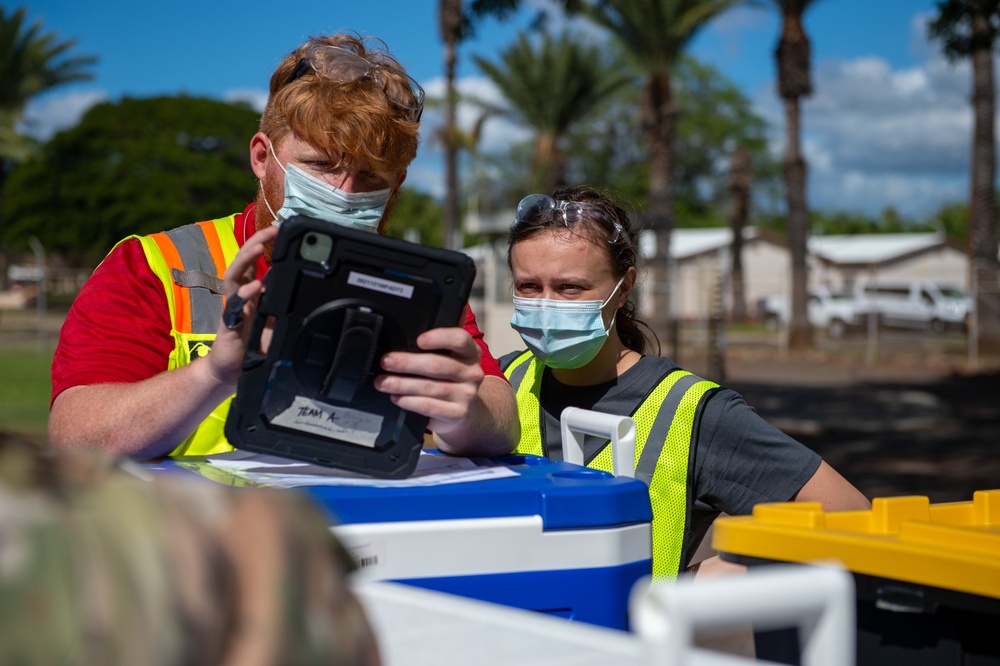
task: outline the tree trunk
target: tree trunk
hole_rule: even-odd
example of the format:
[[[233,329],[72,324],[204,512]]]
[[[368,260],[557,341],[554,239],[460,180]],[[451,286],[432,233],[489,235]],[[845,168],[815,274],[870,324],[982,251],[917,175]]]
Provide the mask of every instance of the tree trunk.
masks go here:
[[[532,169],[529,188],[534,191],[539,191],[551,195],[553,182],[552,166],[555,150],[555,137],[547,132],[539,132],[535,139],[534,152],[532,160]]]
[[[802,5],[783,13],[782,32],[776,52],[779,92],[784,101],[786,121],[786,151],[784,161],[784,171],[787,211],[787,234],[791,259],[791,310],[788,335],[788,347],[790,352],[802,352],[813,348],[813,330],[808,320],[807,307],[808,272],[807,267],[808,211],[806,191],[807,167],[801,153],[800,138],[800,117],[799,98],[811,94],[811,46],[802,24]]]
[[[8,272],[10,260],[6,247],[2,242],[5,223],[3,218],[4,206],[4,195],[6,183],[10,168],[10,162],[4,158],[0,158],[0,292],[9,289],[8,280]]]
[[[565,188],[568,184],[566,179],[567,163],[566,156],[560,148],[555,138],[550,156],[547,179],[547,192],[550,193],[558,189]]]
[[[460,37],[462,22],[462,0],[441,0],[439,11],[441,37],[444,43],[444,57],[446,89],[444,126],[442,132],[443,145],[445,156],[445,172],[446,186],[444,206],[444,237],[443,244],[445,248],[453,249],[455,244],[455,232],[459,227],[458,144],[457,140],[455,76],[457,60],[457,47]]]
[[[747,311],[742,257],[743,247],[743,232],[747,225],[749,214],[750,191],[752,175],[751,155],[747,149],[740,147],[732,153],[730,165],[730,188],[732,195],[732,208],[730,220],[732,233],[731,258],[731,290],[732,304],[730,316],[733,322],[742,323],[747,320]]]
[[[779,94],[783,99],[804,97],[812,94],[811,69],[811,45],[803,27],[801,14],[787,13],[783,15],[782,32],[776,52]]]
[[[806,198],[807,167],[799,146],[799,105],[797,99],[787,99],[785,103],[788,142],[784,164],[784,175],[786,187],[787,217],[787,233],[791,262],[791,312],[788,335],[788,347],[790,352],[802,352],[813,348],[813,331],[807,314],[807,296],[808,274],[807,264],[808,208]]]
[[[678,317],[671,307],[672,262],[670,258],[670,241],[673,228],[672,165],[673,136],[677,112],[672,96],[671,83],[668,74],[653,74],[647,84],[641,114],[641,120],[649,152],[649,219],[656,241],[656,253],[649,261],[647,268],[652,287],[652,305],[649,321],[650,326],[660,340],[667,342],[667,352],[673,360],[680,362],[680,342]]]
[[[997,229],[995,130],[995,88],[992,55],[992,43],[984,42],[972,52],[973,80],[974,136],[973,136],[970,193],[970,247],[972,270],[976,271],[975,284],[979,285],[976,296],[978,349],[981,354],[992,357],[1000,356],[1000,268],[997,258]],[[987,34],[990,28],[988,16],[976,12],[972,17],[973,36]]]

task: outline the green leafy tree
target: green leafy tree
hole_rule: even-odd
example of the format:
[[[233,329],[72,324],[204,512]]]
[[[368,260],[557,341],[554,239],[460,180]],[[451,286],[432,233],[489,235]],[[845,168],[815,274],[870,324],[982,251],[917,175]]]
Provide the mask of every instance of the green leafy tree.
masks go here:
[[[734,83],[714,68],[685,55],[678,60],[674,75],[676,83],[679,113],[677,122],[674,182],[676,197],[689,202],[708,201],[718,204],[727,201],[730,182],[730,160],[734,151],[741,148],[749,153],[746,157],[751,160],[750,169],[763,175],[770,174],[767,134],[768,123],[753,111],[751,102]],[[684,226],[682,220],[678,219],[678,226]]]
[[[510,106],[510,117],[535,131],[535,144],[529,189],[539,189],[549,192],[566,184],[566,151],[564,139],[573,127],[599,111],[602,103],[630,80],[629,74],[618,64],[605,57],[602,49],[595,45],[586,45],[567,31],[556,37],[544,32],[535,44],[525,33],[501,53],[499,64],[479,56],[473,56],[477,65],[499,88]]]
[[[969,210],[967,202],[960,202],[946,204],[940,207],[931,219],[925,221],[922,227],[937,231],[943,231],[947,236],[963,242],[968,242],[969,222]]]
[[[401,190],[399,198],[393,207],[388,229],[387,235],[397,238],[406,238],[408,233],[415,233],[417,241],[423,244],[442,248],[444,241],[444,229],[441,223],[443,209],[441,205],[432,195],[405,187]]]
[[[94,56],[70,56],[69,52],[75,47],[75,40],[60,40],[54,32],[43,32],[40,20],[28,26],[26,19],[26,9],[22,7],[12,11],[0,5],[0,233],[4,227],[2,214],[6,185],[10,171],[15,163],[25,159],[35,151],[36,145],[34,141],[17,130],[17,126],[29,101],[41,93],[64,84],[92,78],[89,68],[97,62]],[[6,255],[0,256],[0,286],[4,283],[6,276]]]
[[[182,96],[124,100],[93,106],[75,127],[57,134],[45,145],[38,156],[17,166],[11,174],[4,213],[9,222],[0,241],[24,248],[30,235],[39,236],[46,248],[82,262],[94,262],[126,235],[153,232],[241,211],[254,197],[258,184],[249,166],[248,143],[257,128],[259,115],[248,106]]]
[[[811,44],[802,21],[805,11],[818,0],[772,0],[782,16],[781,32],[775,54],[777,63],[779,95],[784,102],[786,125],[786,140],[784,166],[785,190],[787,209],[787,233],[791,262],[791,313],[788,330],[788,349],[794,352],[801,352],[812,348],[814,344],[813,329],[809,322],[807,308],[807,252],[809,217],[806,186],[807,178],[807,167],[801,148],[800,99],[812,94],[811,65]]]
[[[952,60],[971,59],[973,75],[973,90],[972,99],[974,122],[970,181],[969,220],[969,233],[972,270],[976,272],[974,282],[977,286],[976,331],[979,352],[993,356],[1000,356],[1000,264],[997,257],[997,206],[996,197],[995,78],[993,67],[993,54],[1000,28],[1000,0],[945,0],[937,3],[937,16],[928,24],[930,37],[941,41],[945,55]]]
[[[566,3],[568,11],[578,12],[616,37],[638,63],[646,78],[640,116],[648,152],[649,170],[649,217],[656,235],[657,253],[650,274],[656,288],[653,312],[666,316],[667,333],[673,355],[677,358],[679,341],[675,324],[670,316],[669,291],[661,286],[667,283],[670,234],[674,226],[673,206],[674,144],[678,108],[674,93],[672,76],[676,62],[692,40],[709,21],[740,0],[574,0]],[[664,323],[654,318],[650,323],[655,327]]]

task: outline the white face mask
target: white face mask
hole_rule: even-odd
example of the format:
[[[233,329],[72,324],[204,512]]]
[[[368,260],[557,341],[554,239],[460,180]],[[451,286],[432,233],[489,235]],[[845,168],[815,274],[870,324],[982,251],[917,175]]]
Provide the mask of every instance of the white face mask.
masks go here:
[[[308,174],[294,165],[282,166],[273,150],[273,144],[268,144],[278,166],[285,172],[284,186],[285,198],[282,206],[276,213],[264,197],[265,204],[275,218],[275,226],[296,215],[302,215],[365,231],[376,232],[393,188],[388,188],[369,192],[353,193],[346,192]]]

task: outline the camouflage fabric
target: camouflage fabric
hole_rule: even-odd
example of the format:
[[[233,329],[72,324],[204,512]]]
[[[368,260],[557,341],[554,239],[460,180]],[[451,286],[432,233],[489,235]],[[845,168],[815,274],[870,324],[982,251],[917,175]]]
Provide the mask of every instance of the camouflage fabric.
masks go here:
[[[117,459],[92,452],[54,453],[30,445],[0,441],[0,663],[14,665],[222,665],[379,664],[375,640],[361,607],[347,587],[345,574],[354,564],[329,531],[327,519],[304,495],[276,490],[228,488],[193,477],[161,476],[144,480],[124,470]]]

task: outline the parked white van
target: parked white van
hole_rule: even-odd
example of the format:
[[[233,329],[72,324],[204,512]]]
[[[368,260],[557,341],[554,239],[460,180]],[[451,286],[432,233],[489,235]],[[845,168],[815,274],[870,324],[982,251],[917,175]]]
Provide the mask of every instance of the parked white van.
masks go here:
[[[858,328],[862,321],[858,316],[854,296],[850,293],[841,293],[833,292],[825,286],[817,286],[809,290],[807,305],[807,316],[812,326],[825,330],[828,336],[835,338],[843,337],[849,330]],[[775,295],[760,299],[758,303],[758,315],[768,329],[773,330],[786,326],[790,318],[790,304],[788,295]]]
[[[956,286],[939,284],[928,280],[909,281],[876,281],[856,283],[854,291],[859,314],[864,321],[870,313],[877,317],[880,325],[892,327],[928,329],[937,332],[958,328],[965,331],[973,305],[972,299]]]

